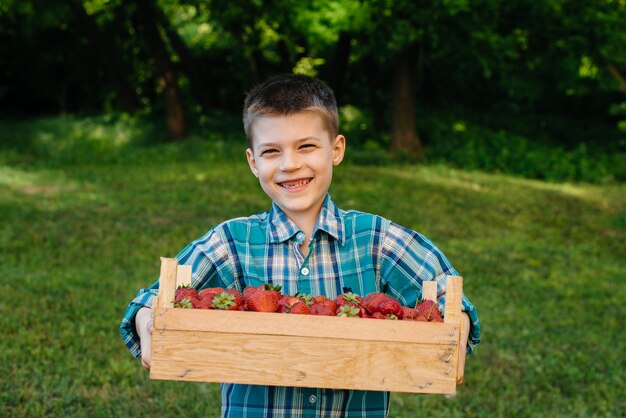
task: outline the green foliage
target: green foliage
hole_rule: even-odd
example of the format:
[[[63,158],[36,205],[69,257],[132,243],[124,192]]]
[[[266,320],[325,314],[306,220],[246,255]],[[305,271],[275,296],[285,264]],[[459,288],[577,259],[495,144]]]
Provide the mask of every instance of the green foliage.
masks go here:
[[[149,285],[158,274],[159,256],[171,256],[218,221],[267,209],[270,203],[247,168],[243,153],[244,141],[227,140],[233,121],[223,116],[199,124],[212,134],[207,140],[176,144],[131,147],[120,131],[147,132],[146,121],[53,118],[12,123],[10,129],[21,134],[21,148],[0,146],[0,330],[0,375],[0,411],[11,417],[157,416],[218,417],[220,401],[217,385],[151,381],[138,362],[129,355],[119,336],[118,325],[127,304],[139,288]],[[340,207],[374,212],[428,235],[441,248],[465,278],[465,291],[478,308],[483,328],[483,343],[467,362],[466,379],[455,398],[393,394],[390,417],[401,418],[478,416],[567,417],[615,417],[624,411],[626,333],[621,320],[625,315],[626,191],[624,185],[589,186],[546,182],[432,165],[397,164],[386,166],[347,163],[336,168],[331,193]],[[60,152],[42,151],[38,140],[44,132],[57,138],[82,128],[72,141],[95,141],[110,158],[89,156],[65,159]],[[455,119],[458,133],[474,131],[472,122]],[[87,133],[103,129],[102,136]],[[73,149],[68,139],[64,149]]]
[[[507,114],[481,115],[465,112],[455,118],[452,113],[426,114],[420,120],[421,131],[426,139],[427,147],[425,161],[444,163],[468,169],[509,173],[524,177],[558,181],[568,181],[597,183],[626,181],[626,139],[618,135],[609,127],[598,124],[577,123],[557,118],[524,117]],[[538,136],[531,136],[538,132]]]

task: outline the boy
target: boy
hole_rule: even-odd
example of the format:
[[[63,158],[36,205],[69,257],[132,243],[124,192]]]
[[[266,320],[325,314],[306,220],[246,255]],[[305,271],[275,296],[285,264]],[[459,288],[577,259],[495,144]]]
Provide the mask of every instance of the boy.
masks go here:
[[[423,280],[437,280],[440,305],[443,301],[447,275],[458,275],[443,254],[425,237],[378,216],[355,211],[344,211],[336,207],[328,194],[333,168],[342,162],[346,145],[344,136],[338,134],[338,111],[333,93],[323,82],[303,75],[281,75],[269,79],[249,93],[244,104],[244,127],[249,143],[246,155],[250,168],[273,203],[269,211],[248,217],[229,220],[214,227],[204,236],[188,245],[177,257],[179,264],[192,264],[192,284],[199,289],[210,287],[236,288],[241,292],[244,287],[272,283],[282,285],[285,295],[300,292],[334,298],[348,288],[360,295],[384,291],[410,306],[414,305]],[[334,390],[265,386],[222,384],[222,417],[274,417],[331,416],[387,417],[389,404],[389,392]],[[144,368],[150,367],[151,305],[158,288],[158,281],[148,289],[142,289],[129,306],[121,325],[122,336],[133,356],[141,357]],[[463,343],[470,352],[480,342],[480,325],[473,305],[463,296],[464,326]]]

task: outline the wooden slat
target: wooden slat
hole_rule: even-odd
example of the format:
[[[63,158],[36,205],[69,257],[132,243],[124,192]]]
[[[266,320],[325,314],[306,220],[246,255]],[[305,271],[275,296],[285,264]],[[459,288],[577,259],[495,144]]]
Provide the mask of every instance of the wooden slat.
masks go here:
[[[450,276],[447,281],[446,298],[446,302],[444,320],[445,324],[454,324],[458,330],[455,334],[456,342],[454,346],[455,370],[457,368],[459,360],[460,350],[460,339],[462,307],[463,283],[463,278],[458,276]],[[457,377],[463,374],[465,372],[463,371],[456,370],[455,375]]]
[[[455,393],[456,383],[456,358],[453,347],[397,342],[392,344],[380,341],[322,339],[315,337],[276,337],[268,335],[228,334],[219,332],[163,331],[155,342],[150,376],[154,379],[237,383],[288,386],[313,387],[422,393]]]
[[[437,301],[437,282],[435,281],[424,281],[422,284],[422,301],[427,300]]]
[[[161,257],[161,270],[159,287],[159,291],[157,299],[157,307],[167,308],[168,307],[173,307],[173,302],[175,294],[176,284],[177,267],[178,263],[176,259],[170,258],[165,258]]]
[[[192,281],[192,265],[178,265],[177,271],[176,282],[176,289],[180,286],[191,285]]]
[[[446,295],[446,301],[444,318],[444,322],[448,324],[455,324],[460,327],[462,294],[463,290],[463,278],[459,276],[450,276],[447,278]]]
[[[400,321],[354,318],[347,318],[305,315],[295,315],[272,313],[183,309],[174,308],[170,309],[157,309],[155,313],[155,330],[184,330],[200,332],[212,332],[277,335],[306,336],[324,338],[388,341],[393,342],[407,342],[450,345],[458,340],[458,326],[454,324],[447,324],[412,321]]]

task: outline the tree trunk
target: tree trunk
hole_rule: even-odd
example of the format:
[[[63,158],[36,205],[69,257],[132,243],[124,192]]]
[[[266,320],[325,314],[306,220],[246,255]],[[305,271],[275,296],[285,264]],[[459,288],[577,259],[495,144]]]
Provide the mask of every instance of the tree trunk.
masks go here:
[[[198,71],[196,63],[187,46],[176,30],[172,26],[170,21],[163,11],[157,8],[156,10],[160,23],[164,30],[169,40],[172,47],[181,60],[182,67],[185,73],[189,78],[192,88],[192,93],[200,105],[202,110],[206,111],[211,107],[212,103],[210,96],[210,91],[204,79]]]
[[[335,49],[334,55],[331,64],[328,68],[329,72],[326,78],[334,92],[338,102],[341,102],[346,71],[347,71],[349,58],[351,49],[351,44],[352,36],[347,32],[341,31]]]
[[[415,86],[417,75],[417,64],[416,60],[419,52],[417,43],[414,43],[396,55],[394,62],[395,66],[393,82],[392,132],[391,133],[391,148],[394,150],[400,150],[408,152],[418,157],[422,156],[422,145],[416,129],[415,108]]]
[[[130,84],[124,77],[125,72],[119,58],[119,55],[111,44],[108,37],[105,37],[93,17],[87,14],[82,3],[78,0],[74,0],[68,3],[79,17],[89,37],[90,42],[97,51],[99,60],[108,77],[111,81],[114,89],[117,94],[120,105],[126,112],[133,113],[139,109],[141,105]]]
[[[138,31],[143,35],[149,54],[154,59],[155,65],[157,71],[158,83],[163,93],[165,109],[165,119],[173,140],[182,140],[186,138],[188,134],[188,127],[185,108],[174,65],[171,60],[165,43],[161,37],[157,23],[158,16],[152,1],[148,0],[136,0],[137,6],[134,17],[137,23]]]
[[[626,81],[621,74],[615,65],[611,64],[608,64],[607,67],[608,70],[619,86],[621,91],[625,94],[626,94]]]

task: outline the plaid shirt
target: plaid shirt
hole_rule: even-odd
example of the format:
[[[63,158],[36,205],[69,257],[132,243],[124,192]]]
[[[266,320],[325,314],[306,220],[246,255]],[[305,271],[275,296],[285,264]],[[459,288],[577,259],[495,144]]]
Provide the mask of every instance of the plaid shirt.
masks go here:
[[[299,248],[306,235],[274,204],[270,211],[227,221],[216,226],[205,235],[188,245],[177,257],[179,263],[192,265],[192,284],[199,289],[207,287],[234,287],[241,291],[244,287],[272,283],[281,285],[285,294],[300,292],[333,298],[348,289],[361,295],[382,291],[396,298],[404,305],[413,306],[421,293],[422,281],[437,280],[439,307],[443,309],[447,275],[458,275],[445,256],[429,239],[379,216],[356,211],[345,211],[338,209],[327,195],[312,234],[307,257],[303,256]],[[388,412],[389,392],[334,390],[229,384],[222,384],[222,417],[314,417],[318,416],[339,417],[386,417]],[[135,313],[143,306],[151,306],[158,290],[158,281],[147,289],[142,289],[128,307],[121,324],[121,335],[130,352],[136,357],[141,357],[139,341],[134,324]],[[472,351],[480,341],[480,325],[474,306],[463,296],[462,307],[469,316],[471,325],[467,350]]]

